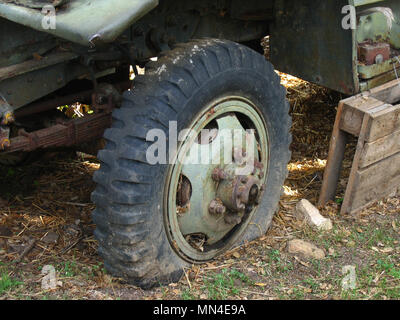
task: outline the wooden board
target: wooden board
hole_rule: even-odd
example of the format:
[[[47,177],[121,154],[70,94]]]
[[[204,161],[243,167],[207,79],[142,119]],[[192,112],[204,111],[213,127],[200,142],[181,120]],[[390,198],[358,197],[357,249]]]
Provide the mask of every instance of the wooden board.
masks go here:
[[[327,166],[324,172],[323,183],[318,203],[321,207],[322,206],[331,199],[334,198],[338,183],[341,168],[344,156],[347,139],[346,133],[340,129],[339,125],[342,117],[343,105],[343,101],[339,105],[334,126],[333,131],[330,142]]]
[[[360,168],[364,168],[368,166],[393,155],[400,152],[400,129],[392,134],[379,139],[373,142],[367,143],[364,146],[361,156],[359,164]]]
[[[387,105],[383,108],[378,107],[372,110],[369,110],[368,114],[371,116],[372,120],[370,124],[369,132],[366,137],[366,141],[370,142],[375,141],[383,137],[391,134],[400,128],[400,105],[393,106],[391,105]]]
[[[352,166],[344,198],[341,209],[341,213],[345,213],[349,212],[350,208],[352,207],[353,197],[353,191],[357,188],[358,182],[356,174],[359,168],[359,162],[361,158],[362,152],[364,145],[365,137],[368,132],[370,118],[368,114],[364,114],[364,118],[358,141],[356,150],[352,165]]]
[[[400,184],[400,153],[398,153],[377,163],[365,169],[361,169],[356,173],[355,184],[357,186],[348,196],[352,198],[351,205],[348,210],[350,212],[362,207],[372,202],[387,196],[395,190]]]
[[[356,136],[359,136],[361,129],[365,113],[372,109],[380,108],[384,108],[387,104],[383,102],[373,98],[363,97],[358,97],[360,98],[350,100],[344,102],[342,116],[340,122],[340,129],[345,131]]]
[[[398,79],[391,81],[379,87],[370,90],[370,91],[369,95],[374,98],[389,104],[396,104],[400,102],[400,83]]]

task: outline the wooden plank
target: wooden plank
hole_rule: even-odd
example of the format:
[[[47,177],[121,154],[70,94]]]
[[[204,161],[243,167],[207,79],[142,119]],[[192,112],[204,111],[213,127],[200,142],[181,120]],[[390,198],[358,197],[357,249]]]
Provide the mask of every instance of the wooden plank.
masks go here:
[[[351,208],[349,212],[352,215],[357,213],[367,208],[373,204],[380,200],[382,200],[388,197],[394,193],[399,194],[400,176],[391,180],[391,182],[392,186],[388,186],[386,190],[392,190],[380,196],[375,194],[375,198],[374,198],[370,201],[359,207]]]
[[[361,129],[365,112],[368,112],[368,110],[378,108],[387,105],[387,104],[374,98],[366,97],[362,96],[357,99],[347,101],[343,105],[343,109],[342,116],[340,122],[340,129],[345,131],[356,136],[359,136]]]
[[[368,112],[371,117],[372,121],[370,123],[369,133],[366,136],[366,141],[369,142],[375,141],[383,137],[391,134],[396,131],[400,128],[400,105],[392,106],[387,104],[387,107],[383,109],[376,108]]]
[[[389,104],[395,104],[399,102],[400,102],[400,83],[398,79],[391,81],[383,85],[370,90],[370,96],[378,100],[380,100]]]
[[[324,206],[329,200],[333,200],[335,196],[338,183],[343,160],[344,156],[347,137],[346,133],[339,128],[340,119],[342,118],[343,102],[339,103],[339,104],[330,144],[328,158],[326,167],[324,173],[323,181],[318,204],[320,206]]]
[[[354,184],[354,189],[352,193],[352,201],[351,206],[348,210],[353,212],[359,208],[363,207],[367,204],[387,196],[397,188],[400,184],[400,153],[398,153],[377,163],[367,168],[359,170],[356,174],[356,184]]]
[[[349,178],[346,190],[344,199],[342,204],[341,211],[342,214],[349,212],[352,206],[353,196],[354,191],[356,186],[358,185],[357,180],[357,174],[359,167],[359,163],[365,142],[365,137],[369,130],[371,117],[367,114],[364,114],[363,124],[361,128],[356,150],[352,165],[352,167]]]
[[[392,134],[379,139],[373,142],[367,143],[364,146],[361,157],[360,162],[360,168],[364,168],[393,155],[400,152],[400,129]]]

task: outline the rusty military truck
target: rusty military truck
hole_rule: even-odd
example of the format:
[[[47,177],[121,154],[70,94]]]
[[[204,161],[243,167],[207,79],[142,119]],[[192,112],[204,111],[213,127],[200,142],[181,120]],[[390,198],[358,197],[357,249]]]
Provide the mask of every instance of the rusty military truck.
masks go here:
[[[96,154],[101,164],[94,177],[97,186],[91,196],[96,208],[93,213],[100,253],[109,272],[144,288],[177,280],[186,266],[211,260],[231,248],[265,235],[277,207],[290,158],[291,122],[286,92],[275,69],[288,73],[348,95],[366,91],[395,78],[400,66],[400,2],[396,0],[332,0],[328,1],[292,0],[218,0],[0,0],[0,162],[16,166],[36,152],[53,148],[70,147]],[[78,102],[89,105],[91,110],[67,119],[58,107]],[[269,62],[265,57],[260,40],[269,35]],[[235,132],[230,137],[222,132]]]

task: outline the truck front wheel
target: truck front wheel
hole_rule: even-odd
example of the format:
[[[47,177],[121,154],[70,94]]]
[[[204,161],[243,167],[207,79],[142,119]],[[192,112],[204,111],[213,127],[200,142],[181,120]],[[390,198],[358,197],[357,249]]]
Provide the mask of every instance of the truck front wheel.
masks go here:
[[[178,280],[186,266],[211,260],[234,246],[264,235],[277,208],[290,156],[289,146],[291,142],[289,105],[285,97],[286,92],[272,66],[263,56],[248,48],[232,42],[217,40],[200,40],[180,45],[147,66],[146,74],[135,79],[133,89],[125,93],[122,107],[113,111],[113,127],[105,131],[106,147],[98,155],[102,165],[94,177],[97,187],[91,196],[96,206],[93,217],[97,227],[95,234],[99,244],[99,253],[104,259],[106,268],[113,274],[145,288]]]

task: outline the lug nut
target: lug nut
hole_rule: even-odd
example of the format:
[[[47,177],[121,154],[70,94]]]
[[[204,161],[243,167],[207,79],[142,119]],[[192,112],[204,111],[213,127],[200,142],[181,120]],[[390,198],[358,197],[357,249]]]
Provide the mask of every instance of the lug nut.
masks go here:
[[[222,201],[218,200],[212,200],[209,206],[209,212],[212,214],[222,215],[226,213],[226,208],[223,204]]]
[[[264,169],[264,164],[258,161],[255,161],[254,166],[259,169]]]
[[[227,179],[227,174],[223,169],[219,168],[215,168],[212,173],[212,178],[215,182],[219,182],[219,181]]]

